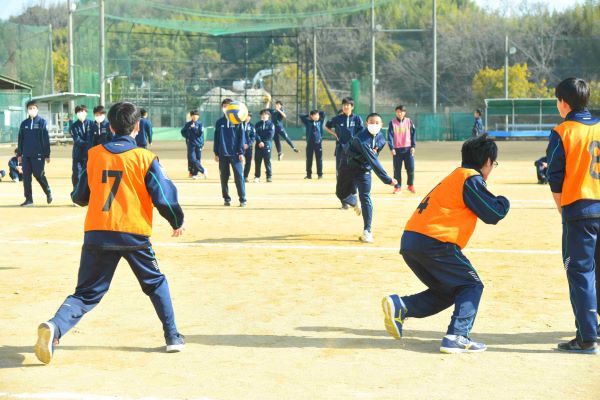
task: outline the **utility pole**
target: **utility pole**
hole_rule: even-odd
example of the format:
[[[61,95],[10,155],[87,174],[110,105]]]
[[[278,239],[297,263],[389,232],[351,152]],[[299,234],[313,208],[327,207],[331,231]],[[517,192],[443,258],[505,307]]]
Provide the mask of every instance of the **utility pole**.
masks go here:
[[[504,77],[504,98],[508,100],[509,94],[508,83],[508,79],[509,57],[509,42],[508,35],[506,35],[505,38],[505,56]]]
[[[68,0],[68,92],[73,93],[75,92],[74,85],[74,74],[73,33],[73,13],[76,7],[73,0]],[[74,113],[74,102],[72,99],[69,103],[69,114],[72,116]]]
[[[375,33],[376,35],[375,14],[375,0],[371,0],[371,82],[370,105],[370,111],[371,113],[375,112],[376,108],[376,69],[376,40]]]
[[[55,93],[54,76],[53,54],[53,43],[52,28],[52,24],[49,24],[49,38],[50,68],[50,90],[53,95]]]
[[[313,29],[313,52],[312,50],[313,56],[313,109],[318,109],[318,90],[317,86],[318,82],[317,55],[317,36],[316,31],[317,30]]]
[[[105,83],[105,0],[100,0],[99,15],[99,74],[100,96],[100,104],[105,105],[106,96]]]
[[[432,111],[434,114],[437,113],[437,4],[436,0],[432,0],[432,23],[433,45],[433,65],[432,88]]]

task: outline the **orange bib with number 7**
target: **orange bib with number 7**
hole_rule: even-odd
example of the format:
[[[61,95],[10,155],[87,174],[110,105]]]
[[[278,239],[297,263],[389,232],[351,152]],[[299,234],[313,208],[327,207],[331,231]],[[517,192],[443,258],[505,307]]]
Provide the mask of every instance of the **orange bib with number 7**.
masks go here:
[[[137,148],[118,154],[111,153],[102,146],[97,146],[89,150],[87,163],[88,183],[90,190],[90,198],[85,223],[85,231],[110,231],[128,233],[146,236],[151,236],[152,231],[153,203],[151,197],[146,188],[145,177],[152,163],[156,156],[148,150]]]
[[[561,138],[565,153],[566,159],[565,175],[563,185],[561,200],[561,206],[565,206],[581,199],[600,200],[600,123],[593,125],[587,125],[574,121],[565,121],[553,129]]]

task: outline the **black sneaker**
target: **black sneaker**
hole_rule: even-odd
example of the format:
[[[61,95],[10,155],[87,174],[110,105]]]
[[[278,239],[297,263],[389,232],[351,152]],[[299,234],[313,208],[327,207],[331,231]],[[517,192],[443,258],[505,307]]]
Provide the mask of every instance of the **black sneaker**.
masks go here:
[[[25,200],[24,202],[19,205],[22,207],[29,207],[33,206],[33,201],[31,200]]]
[[[185,347],[185,337],[179,333],[176,334],[176,335],[166,338],[166,352],[171,353],[178,352],[182,351]]]
[[[309,180],[313,178],[310,176],[305,176],[304,178],[305,180]]]
[[[575,353],[590,354],[598,354],[598,347],[596,342],[579,342],[576,338],[568,342],[558,344],[558,350],[563,351]]]
[[[229,206],[231,205],[231,202],[229,201],[224,201],[224,206],[228,207]]]
[[[323,179],[323,175],[318,175],[318,179],[320,180]]]
[[[349,205],[345,203],[343,203],[341,207],[341,209],[345,210],[349,209]]]
[[[51,204],[53,200],[52,194],[50,193],[48,193],[47,196],[47,204]]]
[[[283,153],[278,153],[278,161],[281,161],[283,157]]]
[[[271,177],[267,177],[267,182],[272,182],[272,178]]]
[[[293,150],[295,153],[299,153],[299,149],[295,148],[293,148]]]

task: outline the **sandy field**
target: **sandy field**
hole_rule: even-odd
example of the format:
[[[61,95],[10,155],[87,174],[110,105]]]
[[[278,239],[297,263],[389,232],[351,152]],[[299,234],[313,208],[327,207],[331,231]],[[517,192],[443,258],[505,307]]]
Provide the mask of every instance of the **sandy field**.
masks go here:
[[[55,200],[50,207],[35,180],[33,188],[36,207],[24,209],[17,207],[23,201],[22,184],[0,182],[0,393],[2,399],[259,399],[562,399],[592,400],[600,398],[600,356],[571,355],[555,351],[557,342],[574,337],[574,323],[560,251],[561,222],[547,186],[536,185],[533,161],[544,154],[546,142],[500,142],[499,166],[488,181],[490,190],[511,199],[511,213],[495,227],[479,223],[466,252],[486,286],[472,337],[489,345],[487,353],[443,356],[438,349],[451,315],[451,309],[427,319],[409,319],[405,326],[405,336],[400,342],[386,335],[379,301],[388,293],[410,294],[424,289],[397,252],[404,224],[424,195],[460,162],[460,143],[418,143],[416,158],[416,195],[404,191],[397,196],[374,176],[373,191],[375,244],[358,243],[363,221],[351,211],[340,210],[335,194],[335,175],[332,142],[326,143],[325,180],[305,180],[303,144],[299,155],[286,147],[284,161],[273,161],[274,183],[247,184],[248,207],[239,209],[232,182],[233,207],[223,208],[217,169],[210,150],[204,153],[209,180],[188,180],[183,142],[156,143],[154,149],[179,190],[188,230],[182,238],[170,238],[170,226],[155,213],[154,245],[161,269],[169,280],[179,329],[189,343],[183,353],[165,354],[161,327],[148,298],[143,294],[127,264],[122,260],[105,299],[62,339],[51,365],[42,366],[33,353],[37,324],[50,318],[75,286],[86,210],[70,204],[70,147],[53,147],[53,159],[46,169]],[[5,166],[12,148],[0,147],[0,162]],[[382,154],[383,165],[392,173],[389,151]]]

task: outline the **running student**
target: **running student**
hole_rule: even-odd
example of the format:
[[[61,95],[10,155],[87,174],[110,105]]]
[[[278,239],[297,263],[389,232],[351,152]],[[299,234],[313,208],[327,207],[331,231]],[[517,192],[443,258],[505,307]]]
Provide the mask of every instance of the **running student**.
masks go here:
[[[222,194],[224,201],[224,206],[231,206],[231,199],[229,192],[228,182],[230,177],[230,166],[233,170],[235,183],[240,203],[240,207],[246,207],[246,201],[245,184],[243,174],[243,146],[244,140],[241,126],[232,124],[225,115],[215,122],[214,147],[215,161],[219,163],[220,178],[221,184]],[[227,106],[234,101],[226,97],[221,103],[223,115]]]
[[[199,120],[199,114],[198,110],[191,110],[190,113],[191,120],[185,124],[181,130],[181,134],[186,140],[188,168],[191,179],[198,179],[198,174],[201,173],[206,180],[208,177],[208,173],[201,163],[203,146],[205,141],[203,125]]]
[[[248,113],[247,117],[243,123],[242,122],[241,127],[244,137],[244,160],[245,158],[244,167],[244,180],[246,183],[250,181],[248,179],[251,169],[252,162],[253,156],[253,146],[255,142],[256,136],[255,129],[251,122],[252,113]]]
[[[255,124],[256,143],[255,154],[255,177],[254,182],[256,183],[260,182],[261,172],[261,165],[264,159],[266,177],[267,182],[272,182],[272,166],[271,162],[272,148],[272,144],[273,138],[276,134],[276,129],[272,121],[268,120],[270,115],[269,110],[265,109],[260,112],[260,116],[261,120]]]
[[[380,115],[372,112],[367,118],[367,127],[360,132],[352,139],[346,152],[346,156],[341,163],[337,179],[336,195],[343,204],[354,208],[356,213],[363,216],[363,233],[358,240],[365,242],[374,242],[371,229],[373,210],[373,205],[370,197],[371,185],[371,170],[375,173],[383,183],[394,186],[397,181],[388,175],[378,160],[377,155],[385,146],[386,142],[381,130],[383,124]],[[356,194],[357,188],[360,201],[359,206]]]
[[[393,191],[394,194],[399,193],[401,189],[402,177],[401,171],[404,162],[407,174],[407,187],[410,192],[415,193],[414,184],[414,158],[416,142],[416,130],[412,120],[406,117],[406,106],[400,105],[395,108],[396,117],[389,123],[388,134],[388,143],[393,159],[394,177],[398,182]]]
[[[558,350],[580,353],[598,353],[596,341],[598,336],[598,305],[597,291],[600,286],[598,279],[598,267],[600,260],[600,243],[598,236],[600,229],[600,121],[592,116],[587,108],[590,95],[589,86],[583,79],[569,78],[560,83],[555,90],[558,110],[564,121],[551,131],[547,150],[548,164],[547,178],[558,210],[561,215],[563,228],[562,251],[563,262],[568,282],[570,299],[575,318],[576,334],[573,340],[558,345]]]
[[[386,329],[396,340],[401,338],[406,317],[424,318],[438,313],[454,305],[454,310],[446,336],[442,339],[440,352],[448,353],[483,352],[487,345],[471,340],[470,335],[484,287],[475,269],[461,251],[467,244],[475,228],[478,217],[487,224],[495,224],[505,217],[509,209],[509,201],[503,196],[495,196],[487,190],[486,181],[497,163],[498,150],[496,143],[485,134],[466,141],[462,147],[462,165],[445,178],[426,195],[407,223],[401,241],[400,253],[408,266],[427,289],[421,293],[401,297],[395,294],[384,297],[382,302]]]
[[[85,232],[75,293],[67,297],[52,319],[39,325],[37,342],[34,348],[36,357],[47,365],[53,358],[55,347],[63,336],[80,321],[82,317],[99,303],[108,290],[119,260],[125,258],[139,282],[144,293],[148,295],[162,324],[167,352],[181,351],[185,343],[183,336],[177,331],[167,278],[160,272],[156,257],[149,239],[151,235],[153,207],[167,220],[173,229],[172,237],[177,237],[183,234],[184,215],[178,203],[176,186],[167,178],[154,153],[137,147],[135,137],[139,129],[140,114],[136,106],[130,103],[116,103],[109,111],[110,128],[116,135],[113,141],[90,149],[88,162],[79,182],[72,195],[72,200],[79,205],[88,207],[85,223]]]
[[[274,140],[275,144],[278,154],[278,158],[279,162],[283,157],[283,153],[280,141],[280,135],[287,142],[294,152],[298,153],[299,151],[295,146],[286,131],[283,124],[283,120],[287,118],[287,116],[283,108],[283,103],[280,101],[275,101],[275,108],[269,110],[271,115],[272,121],[275,127],[275,133]]]
[[[48,204],[52,203],[53,199],[50,187],[47,180],[44,169],[45,164],[50,162],[50,146],[46,120],[38,115],[39,110],[35,101],[31,99],[26,106],[27,108],[28,118],[21,123],[18,136],[17,159],[22,166],[24,191],[25,201],[20,205],[24,207],[33,206],[32,185],[32,176],[36,178],[46,196]]]
[[[299,116],[306,129],[306,174],[305,179],[312,179],[312,172],[313,154],[316,159],[316,166],[318,179],[322,179],[323,175],[323,161],[322,157],[323,153],[322,146],[322,133],[326,115],[323,111],[313,110],[308,114],[303,114]]]

